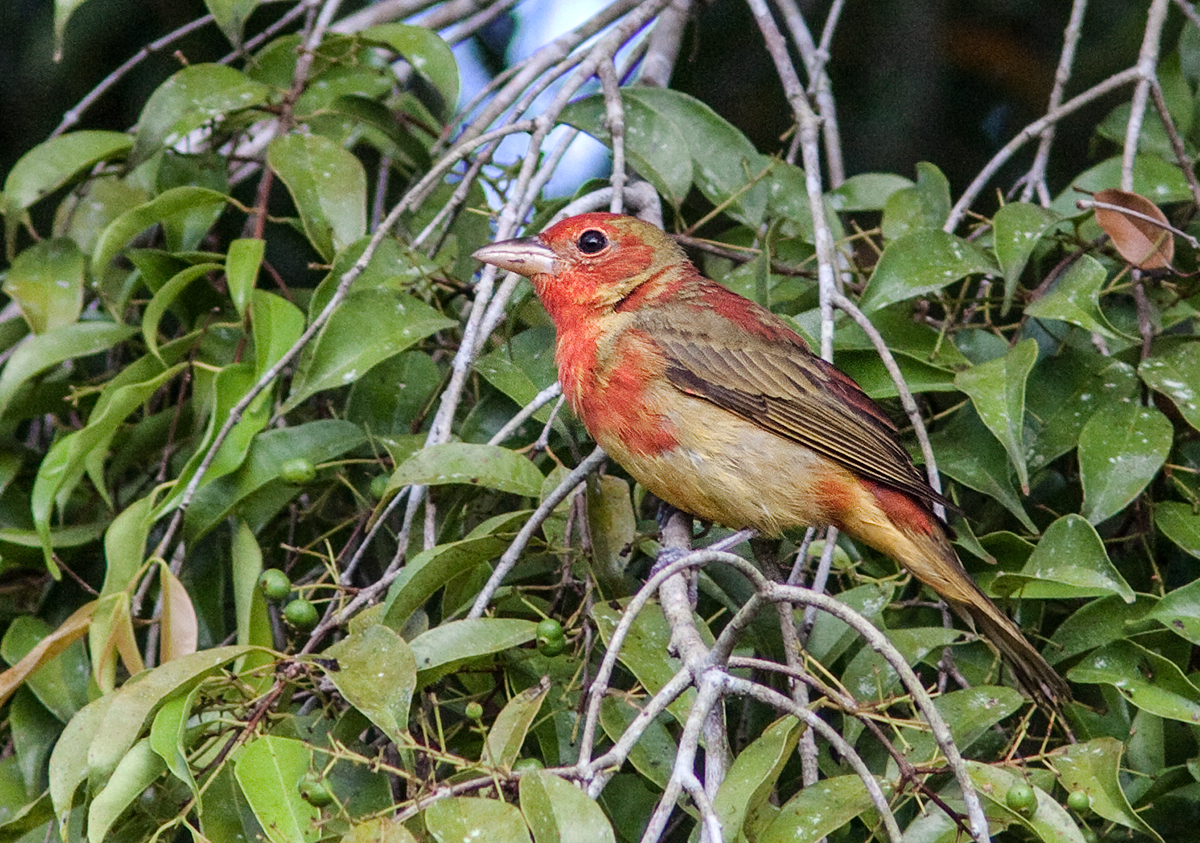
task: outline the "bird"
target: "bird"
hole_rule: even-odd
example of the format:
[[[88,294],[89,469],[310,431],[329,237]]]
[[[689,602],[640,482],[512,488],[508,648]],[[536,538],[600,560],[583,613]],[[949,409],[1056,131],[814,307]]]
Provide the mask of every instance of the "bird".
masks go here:
[[[473,252],[475,259],[528,278],[555,327],[555,360],[564,397],[599,446],[649,492],[687,514],[734,529],[749,528],[769,538],[788,528],[828,525],[890,557],[936,593],[1006,658],[1022,688],[1053,712],[1072,697],[1069,686],[1017,627],[973,581],[955,552],[935,505],[947,503],[914,465],[891,418],[847,375],[810,351],[806,341],[778,315],[703,275],[663,229],[632,216],[595,212],[565,218],[535,236],[492,243]]]

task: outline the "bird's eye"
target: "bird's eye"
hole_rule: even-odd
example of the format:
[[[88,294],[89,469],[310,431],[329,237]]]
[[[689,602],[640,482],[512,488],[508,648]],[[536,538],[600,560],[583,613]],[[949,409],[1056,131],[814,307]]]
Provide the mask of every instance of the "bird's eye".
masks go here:
[[[583,232],[578,238],[577,243],[579,250],[585,254],[595,254],[601,251],[607,247],[609,242],[606,236],[601,231],[594,229],[590,229]]]

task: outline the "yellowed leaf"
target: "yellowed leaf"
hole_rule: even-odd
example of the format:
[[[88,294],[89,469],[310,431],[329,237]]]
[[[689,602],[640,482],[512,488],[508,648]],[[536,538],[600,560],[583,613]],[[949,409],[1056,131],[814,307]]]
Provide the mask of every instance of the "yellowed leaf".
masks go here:
[[[191,599],[181,581],[173,574],[165,563],[160,563],[160,578],[162,597],[161,646],[162,662],[168,662],[181,656],[196,652],[198,643],[198,622]]]
[[[69,646],[86,633],[96,607],[96,601],[91,601],[77,610],[56,629],[44,638],[18,662],[0,675],[0,704],[3,704],[32,673],[59,655]]]

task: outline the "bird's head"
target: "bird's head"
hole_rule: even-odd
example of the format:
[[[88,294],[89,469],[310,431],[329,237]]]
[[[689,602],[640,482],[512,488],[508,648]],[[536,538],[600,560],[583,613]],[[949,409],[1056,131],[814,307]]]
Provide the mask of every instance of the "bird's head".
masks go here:
[[[483,247],[474,252],[475,258],[529,278],[551,315],[565,307],[571,306],[610,310],[646,282],[663,276],[665,270],[689,265],[681,248],[659,227],[629,216],[595,212],[569,217],[533,237],[503,241]]]

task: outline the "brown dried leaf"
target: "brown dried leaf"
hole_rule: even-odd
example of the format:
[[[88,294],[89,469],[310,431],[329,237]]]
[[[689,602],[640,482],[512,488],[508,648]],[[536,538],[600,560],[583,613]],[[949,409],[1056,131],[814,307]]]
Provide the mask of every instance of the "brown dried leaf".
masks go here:
[[[1165,216],[1155,204],[1141,195],[1116,189],[1107,189],[1094,193],[1096,221],[1110,238],[1118,252],[1128,263],[1143,270],[1170,269],[1174,251],[1174,241]],[[1131,214],[1101,204],[1129,210]]]

